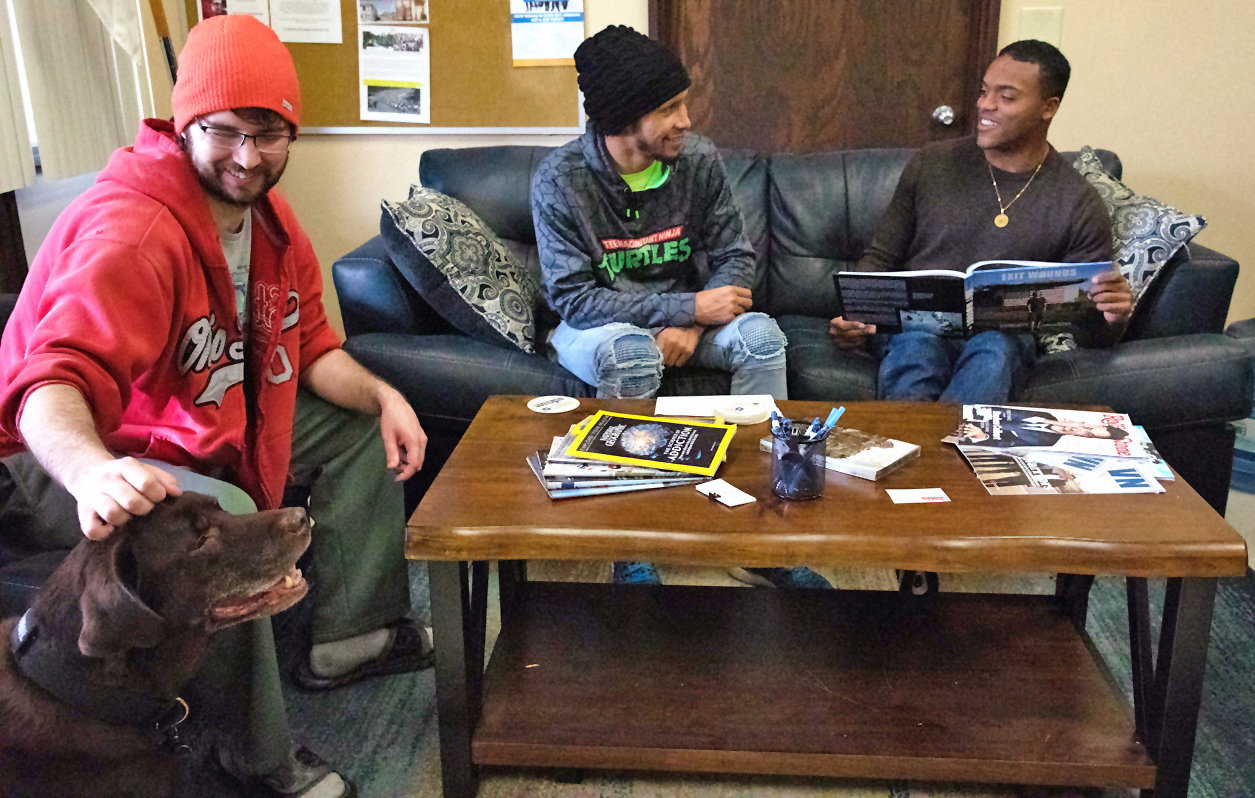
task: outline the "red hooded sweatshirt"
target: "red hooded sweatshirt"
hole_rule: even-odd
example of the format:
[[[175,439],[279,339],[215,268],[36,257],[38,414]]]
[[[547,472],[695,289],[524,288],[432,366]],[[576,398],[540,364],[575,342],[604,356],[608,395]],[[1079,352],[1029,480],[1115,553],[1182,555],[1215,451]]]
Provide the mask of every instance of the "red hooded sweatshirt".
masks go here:
[[[288,473],[298,374],[340,343],[323,310],[321,273],[310,243],[286,202],[273,192],[253,206],[248,346],[236,328],[234,291],[213,217],[193,167],[177,146],[170,122],[146,119],[133,146],[116,151],[94,185],[73,202],[57,220],[35,258],[0,345],[0,456],[23,449],[17,422],[30,391],[45,384],[72,384],[85,398],[105,445],[116,454],[152,458],[222,478],[240,486],[264,509],[278,506]]]

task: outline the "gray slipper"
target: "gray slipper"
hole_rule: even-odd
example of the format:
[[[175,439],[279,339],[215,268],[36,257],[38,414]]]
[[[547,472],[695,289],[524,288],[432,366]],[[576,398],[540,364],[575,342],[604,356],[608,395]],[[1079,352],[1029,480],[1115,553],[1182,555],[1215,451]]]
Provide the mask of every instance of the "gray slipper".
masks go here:
[[[236,783],[244,795],[254,798],[356,798],[357,790],[352,781],[334,772],[320,757],[304,746],[297,746],[290,760],[272,773],[263,776],[251,775],[243,772],[233,754],[226,748],[216,744],[211,747],[207,760],[210,766]]]
[[[343,674],[336,676],[321,676],[314,672],[310,665],[308,656],[301,658],[292,672],[292,682],[301,689],[313,691],[333,689],[347,685],[368,677],[414,671],[430,667],[434,662],[434,649],[426,631],[410,618],[404,617],[389,626],[391,633],[383,651],[376,657]]]

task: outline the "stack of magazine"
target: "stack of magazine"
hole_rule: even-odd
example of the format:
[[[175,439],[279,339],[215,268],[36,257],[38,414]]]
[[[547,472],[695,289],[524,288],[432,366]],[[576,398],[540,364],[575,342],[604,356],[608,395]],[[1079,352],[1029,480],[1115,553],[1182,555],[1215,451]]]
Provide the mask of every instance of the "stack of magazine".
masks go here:
[[[559,499],[656,489],[698,483],[712,477],[725,456],[729,444],[736,429],[735,425],[692,421],[600,411],[573,426],[566,436],[554,439],[549,451],[539,450],[526,461],[551,499]]]
[[[992,405],[964,405],[962,423],[954,435],[943,439],[956,445],[991,494],[1060,494],[1157,493],[1165,490],[1159,480],[1173,480],[1173,474],[1156,451],[1144,429],[1133,424],[1126,414]]]

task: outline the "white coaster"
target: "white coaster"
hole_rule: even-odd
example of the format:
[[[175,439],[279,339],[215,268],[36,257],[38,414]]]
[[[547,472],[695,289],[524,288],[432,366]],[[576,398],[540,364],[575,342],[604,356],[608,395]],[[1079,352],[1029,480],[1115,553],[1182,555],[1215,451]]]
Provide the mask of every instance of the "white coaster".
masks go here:
[[[535,397],[526,404],[528,408],[539,413],[552,414],[568,412],[579,407],[580,402],[577,398],[557,395]]]

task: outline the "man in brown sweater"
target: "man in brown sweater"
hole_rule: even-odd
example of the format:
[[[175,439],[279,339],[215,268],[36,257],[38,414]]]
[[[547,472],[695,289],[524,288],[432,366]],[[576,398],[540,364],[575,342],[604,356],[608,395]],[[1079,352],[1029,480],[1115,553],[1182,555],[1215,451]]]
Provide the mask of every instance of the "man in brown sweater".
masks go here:
[[[960,270],[977,261],[998,259],[1073,262],[1112,260],[1111,221],[1096,191],[1047,142],[1047,133],[1068,82],[1071,66],[1055,46],[1028,39],[1007,46],[987,69],[977,105],[979,121],[977,136],[925,146],[907,165],[873,238],[855,269],[868,272],[934,269]],[[920,331],[878,336],[874,325],[833,318],[829,329],[837,346],[850,349],[867,345],[880,360],[878,398],[998,404],[1007,402],[1035,357],[1033,337],[988,331],[965,341]],[[1119,340],[1132,313],[1132,296],[1126,279],[1116,270],[1096,278],[1091,293],[1102,316],[1078,331],[1082,344],[1102,346]]]

